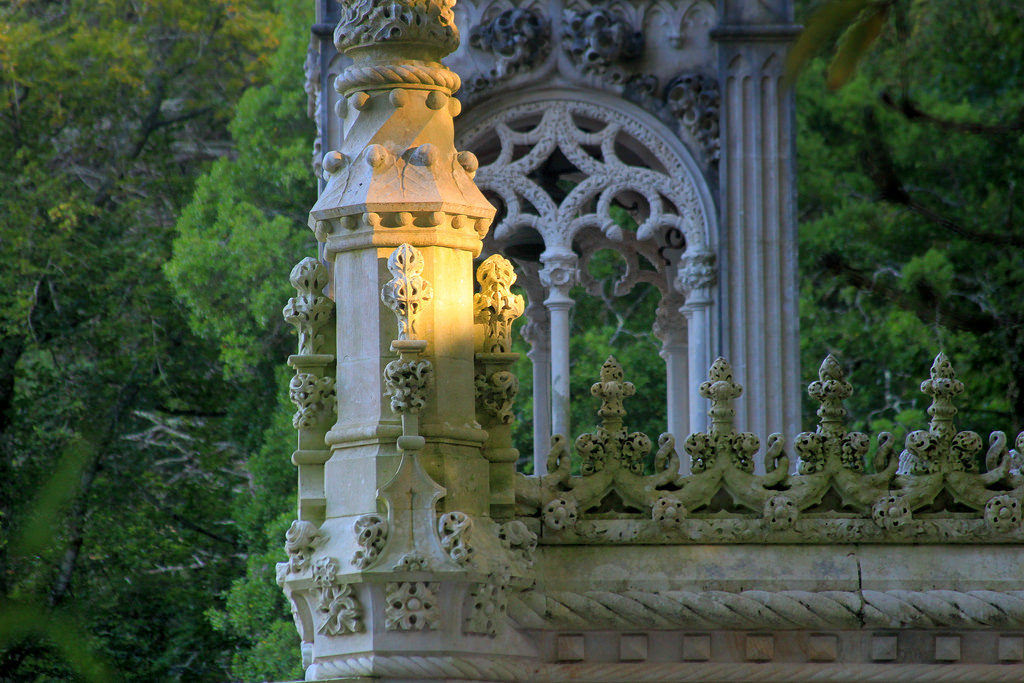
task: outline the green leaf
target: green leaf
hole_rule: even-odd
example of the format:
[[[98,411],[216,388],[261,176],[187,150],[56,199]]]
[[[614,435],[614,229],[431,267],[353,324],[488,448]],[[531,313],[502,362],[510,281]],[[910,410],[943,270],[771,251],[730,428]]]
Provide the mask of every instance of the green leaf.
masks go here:
[[[808,21],[796,42],[791,49],[787,58],[785,80],[791,84],[804,71],[809,61],[824,48],[826,44],[848,27],[869,4],[870,0],[833,0],[820,8]]]
[[[863,17],[846,31],[841,38],[835,55],[828,69],[827,86],[833,90],[840,88],[849,81],[863,57],[878,38],[885,24],[888,14],[889,5],[879,5],[867,11]]]

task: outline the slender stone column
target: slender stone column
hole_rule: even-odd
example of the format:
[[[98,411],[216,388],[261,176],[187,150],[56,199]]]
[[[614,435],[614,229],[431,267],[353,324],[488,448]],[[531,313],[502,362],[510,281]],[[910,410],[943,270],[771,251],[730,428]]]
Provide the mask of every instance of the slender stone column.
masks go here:
[[[531,346],[527,354],[532,364],[533,406],[533,451],[534,475],[547,474],[546,465],[547,453],[550,446],[551,430],[551,374],[550,351],[550,325],[548,311],[543,303],[544,295],[539,283],[538,267],[536,263],[519,261],[516,266],[527,275],[522,281],[528,297],[528,302],[525,313],[527,321],[520,329],[521,336]]]
[[[691,382],[689,378],[688,341],[687,321],[680,310],[681,296],[675,293],[664,295],[659,304],[653,332],[663,345],[659,353],[666,363],[666,389],[667,423],[668,432],[676,438],[678,442],[682,442],[690,432],[690,400]],[[688,472],[689,462],[681,464],[684,470]]]
[[[737,423],[764,438],[770,432],[796,433],[799,429],[799,366],[794,155],[794,115],[792,94],[780,85],[788,48],[797,31],[788,0],[753,3],[742,0],[720,0],[721,23],[711,34],[719,44],[721,84],[721,192],[720,289],[725,331],[719,351],[735,361],[736,380],[746,387],[745,399],[738,407]]]
[[[544,302],[549,314],[551,337],[550,347],[551,369],[551,424],[552,434],[559,434],[571,439],[570,370],[569,342],[570,338],[570,312],[574,302],[568,293],[578,278],[576,254],[566,251],[546,251],[541,257],[543,267],[540,274],[542,284],[548,288],[548,295]]]
[[[680,309],[687,321],[687,346],[689,367],[695,369],[710,367],[712,360],[711,354],[713,345],[710,319],[713,301],[712,290],[717,281],[717,263],[714,253],[702,250],[685,254],[681,261],[675,284],[678,290],[685,295],[685,303]],[[707,429],[707,416],[698,390],[700,383],[692,380],[689,384],[689,432],[701,432]]]

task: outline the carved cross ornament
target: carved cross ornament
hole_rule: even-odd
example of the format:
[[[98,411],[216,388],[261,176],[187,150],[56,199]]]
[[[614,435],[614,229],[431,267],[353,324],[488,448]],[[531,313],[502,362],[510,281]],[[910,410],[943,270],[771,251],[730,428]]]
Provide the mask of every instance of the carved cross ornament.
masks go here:
[[[414,247],[406,243],[396,248],[388,258],[387,267],[394,277],[381,289],[381,301],[394,312],[398,322],[398,340],[414,339],[416,334],[415,325],[423,303],[430,300],[433,294],[431,284],[421,276],[424,266],[424,259],[422,253]]]
[[[335,303],[321,293],[329,281],[327,270],[319,260],[312,258],[304,258],[291,270],[290,281],[298,294],[294,297],[290,298],[283,310],[283,316],[286,322],[297,329],[299,338],[298,355],[314,355],[322,343],[322,337],[318,332],[329,324]]]

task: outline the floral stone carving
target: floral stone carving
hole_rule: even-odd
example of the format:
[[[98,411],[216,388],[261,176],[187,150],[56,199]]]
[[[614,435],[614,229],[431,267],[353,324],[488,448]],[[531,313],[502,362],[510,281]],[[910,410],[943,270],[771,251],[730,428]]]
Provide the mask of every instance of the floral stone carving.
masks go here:
[[[458,564],[466,564],[470,562],[474,552],[474,547],[469,543],[473,525],[472,519],[462,512],[454,511],[440,515],[438,523],[438,532],[442,547]]]
[[[508,600],[506,591],[503,586],[490,583],[478,583],[470,592],[468,599],[468,607],[463,625],[463,632],[492,636],[497,635],[498,628],[507,611]]]
[[[700,147],[706,160],[710,163],[717,162],[720,156],[719,127],[720,97],[717,80],[702,74],[680,74],[668,84],[665,90],[665,98],[670,110],[679,121],[681,126],[690,134]]]
[[[324,543],[326,537],[317,526],[308,521],[294,520],[286,532],[285,549],[289,557],[287,565],[289,572],[294,573],[303,571],[309,567],[312,556],[315,550]]]
[[[421,276],[424,266],[424,258],[419,250],[408,244],[402,244],[391,253],[387,262],[387,266],[393,277],[381,290],[381,301],[394,312],[398,322],[398,340],[415,339],[415,325],[423,303],[430,300],[433,294],[431,284]]]
[[[487,52],[495,57],[494,66],[485,74],[480,75],[466,83],[466,91],[473,92],[488,89],[501,81],[534,68],[546,59],[551,49],[549,24],[539,12],[526,8],[512,8],[501,13],[489,22],[474,28],[469,39],[471,47],[482,52]]]
[[[330,635],[337,635],[363,631],[362,616],[362,609],[357,600],[350,584],[337,584],[336,579],[339,569],[339,562],[333,558],[322,558],[313,565],[313,578],[318,592],[316,608],[322,619],[318,632]]]
[[[617,67],[623,62],[637,58],[641,55],[644,45],[643,34],[636,30],[621,16],[605,9],[595,8],[588,11],[565,10],[562,28],[562,42],[565,53],[582,72],[610,77],[615,82],[624,81],[624,74]]]
[[[435,630],[440,624],[440,616],[436,594],[439,587],[438,583],[416,582],[392,582],[385,585],[385,629],[390,630]]]
[[[386,544],[388,535],[388,526],[387,521],[377,514],[363,515],[354,522],[354,530],[359,548],[353,556],[352,562],[358,569],[365,569],[375,562]]]

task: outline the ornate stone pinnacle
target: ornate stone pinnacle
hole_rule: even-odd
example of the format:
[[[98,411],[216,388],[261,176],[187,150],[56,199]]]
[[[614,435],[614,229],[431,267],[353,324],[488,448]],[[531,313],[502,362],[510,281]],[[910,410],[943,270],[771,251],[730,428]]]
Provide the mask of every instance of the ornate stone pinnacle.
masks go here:
[[[733,381],[733,372],[730,364],[722,357],[718,357],[713,363],[708,374],[709,380],[701,384],[699,391],[701,396],[711,401],[711,407],[707,413],[712,420],[711,431],[715,433],[729,433],[734,431],[733,419],[735,415],[735,411],[732,406],[732,400],[742,395],[743,387],[737,383]]]
[[[922,392],[932,397],[932,403],[928,409],[928,414],[931,418],[930,427],[931,433],[943,438],[952,438],[956,431],[952,421],[958,411],[954,405],[952,399],[964,391],[964,384],[956,378],[956,374],[951,362],[945,354],[940,352],[935,358],[930,370],[930,379],[923,381],[920,388]]]
[[[522,315],[525,307],[523,296],[511,293],[510,288],[516,281],[517,277],[511,262],[500,255],[496,254],[486,259],[477,269],[476,278],[480,285],[480,292],[474,295],[474,321],[485,326],[483,350],[488,353],[511,353],[511,326],[515,319]]]
[[[297,296],[290,298],[283,310],[283,316],[286,322],[296,328],[299,338],[298,355],[313,355],[322,341],[318,332],[329,323],[334,304],[328,297],[322,295],[322,290],[327,286],[329,279],[327,270],[319,260],[307,257],[298,263],[291,271],[290,282],[297,291]]]
[[[833,435],[842,435],[845,431],[843,420],[847,413],[842,401],[852,396],[852,385],[846,381],[844,372],[838,361],[832,354],[828,354],[821,364],[818,374],[819,379],[808,386],[808,394],[820,404],[817,413],[819,420],[818,433]]]
[[[601,399],[602,403],[598,413],[606,429],[613,432],[621,427],[622,419],[626,414],[623,404],[623,399],[634,395],[636,391],[635,387],[631,382],[623,381],[624,373],[621,365],[613,356],[609,356],[602,366],[600,373],[600,381],[592,385],[591,390],[592,395]]]
[[[388,258],[387,267],[394,277],[381,289],[381,299],[386,306],[394,312],[398,321],[398,340],[415,339],[415,325],[422,303],[432,298],[432,288],[430,283],[421,276],[424,266],[423,255],[414,247],[406,243],[396,248]]]

